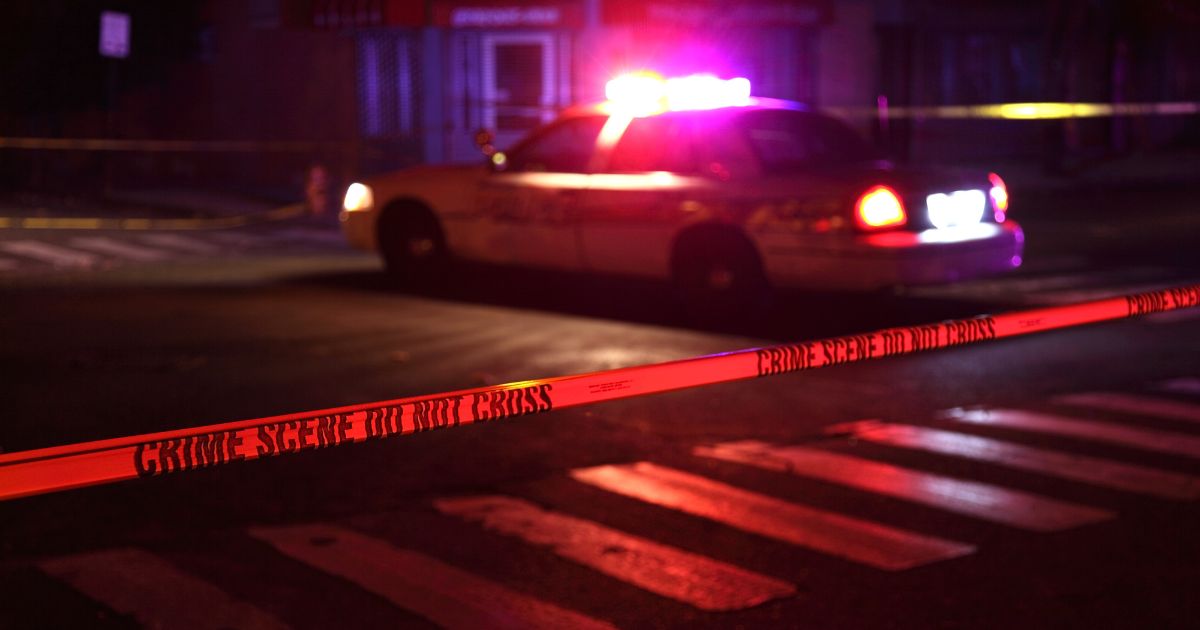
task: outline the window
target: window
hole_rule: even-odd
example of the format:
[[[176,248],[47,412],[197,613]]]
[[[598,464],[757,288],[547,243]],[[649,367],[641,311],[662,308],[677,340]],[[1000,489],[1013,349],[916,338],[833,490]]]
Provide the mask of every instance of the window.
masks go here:
[[[603,115],[562,120],[554,124],[519,145],[507,154],[506,171],[535,172],[586,172],[596,146],[597,137],[606,119]]]
[[[872,152],[863,140],[851,129],[835,119],[810,113],[797,111],[778,110],[753,112],[746,115],[742,122],[747,138],[767,172],[787,171],[791,169],[845,164],[872,159]]]
[[[691,119],[683,115],[661,115],[644,118],[637,118],[632,121],[614,148],[610,168],[612,172],[636,172],[665,171],[679,173],[692,173],[696,171],[696,161],[692,144]]]
[[[371,139],[395,139],[413,136],[418,130],[418,112],[419,96],[414,87],[419,77],[416,73],[418,61],[415,56],[417,42],[411,36],[401,33],[372,32],[358,36],[358,70],[359,118],[363,135]]]

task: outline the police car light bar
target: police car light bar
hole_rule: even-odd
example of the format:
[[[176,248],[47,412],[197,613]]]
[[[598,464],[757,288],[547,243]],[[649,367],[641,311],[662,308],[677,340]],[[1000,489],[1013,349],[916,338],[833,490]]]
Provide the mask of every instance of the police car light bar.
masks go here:
[[[622,112],[636,116],[644,116],[669,111],[696,110],[748,105],[750,101],[751,87],[749,80],[744,78],[721,79],[709,74],[701,74],[665,79],[658,74],[647,72],[639,72],[619,76],[606,83],[605,94],[611,105]]]

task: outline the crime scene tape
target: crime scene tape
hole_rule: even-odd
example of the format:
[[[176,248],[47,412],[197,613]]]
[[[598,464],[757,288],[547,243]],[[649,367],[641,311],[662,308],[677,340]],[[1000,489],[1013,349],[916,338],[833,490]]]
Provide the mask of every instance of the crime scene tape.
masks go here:
[[[297,203],[273,209],[265,212],[221,217],[164,219],[146,218],[128,218],[122,219],[108,218],[56,217],[0,217],[0,229],[122,230],[176,230],[180,231],[225,229],[260,223],[289,219],[306,215],[309,211],[305,204]]]
[[[768,347],[747,349],[675,361],[461,390],[457,391],[32,450],[0,455],[0,501],[9,499],[135,478],[147,478],[230,463],[380,439],[448,427],[466,425],[681,389],[820,368],[939,349],[1112,320],[1200,306],[1199,284],[1069,305],[969,318]]]
[[[161,140],[137,139],[18,137],[0,137],[0,149],[91,151],[181,152],[218,152],[222,153],[257,152],[298,152],[305,153],[315,151],[350,150],[352,145],[342,142],[282,141],[248,141],[226,140],[209,141],[195,140]]]

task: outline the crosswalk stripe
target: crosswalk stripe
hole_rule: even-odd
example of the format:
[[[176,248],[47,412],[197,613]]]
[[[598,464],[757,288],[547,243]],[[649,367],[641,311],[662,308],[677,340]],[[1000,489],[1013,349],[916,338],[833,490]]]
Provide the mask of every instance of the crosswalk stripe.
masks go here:
[[[74,238],[69,241],[72,246],[99,253],[142,262],[150,262],[162,260],[169,257],[168,253],[163,251],[140,246],[110,238],[96,236],[98,237],[80,237]]]
[[[556,554],[648,591],[710,611],[728,611],[748,608],[769,600],[795,595],[795,589],[791,584],[703,556],[625,533],[594,522],[545,510],[524,500],[503,496],[477,496],[437,500],[434,505],[442,512],[482,522],[485,528],[522,539],[535,545],[551,547]]]
[[[1048,414],[1009,409],[953,409],[942,413],[943,418],[971,424],[994,426],[1069,437],[1130,447],[1138,449],[1200,458],[1200,438],[1181,433],[1138,428],[1111,423],[1078,419]]]
[[[830,433],[843,433],[855,438],[894,447],[905,448],[985,462],[1106,488],[1176,500],[1194,500],[1200,497],[1200,477],[1088,456],[1032,447],[1010,442],[955,432],[874,421],[863,421],[828,427]]]
[[[1200,378],[1190,377],[1182,377],[1165,381],[1156,385],[1155,388],[1161,391],[1186,394],[1195,395],[1200,395]]]
[[[182,571],[157,556],[142,550],[129,548],[102,551],[45,560],[37,563],[41,570],[119,613],[132,616],[146,628],[181,628],[216,629],[229,628],[281,629],[289,627],[269,613],[232,597],[212,584]]]
[[[886,570],[902,570],[973,553],[976,549],[969,544],[928,536],[781,500],[744,490],[692,474],[646,462],[625,465],[611,465],[572,470],[570,475],[576,480],[616,493],[663,507],[705,518],[742,530]]]
[[[1159,398],[1109,392],[1089,392],[1064,395],[1055,397],[1053,401],[1069,405],[1143,416],[1150,416],[1165,419],[1200,423],[1200,405]]]
[[[1107,511],[1003,487],[908,469],[851,456],[798,446],[777,446],[752,440],[696,448],[693,452],[698,455],[821,480],[911,501],[952,512],[1034,531],[1057,531],[1111,519],[1116,515]]]
[[[153,233],[151,234],[139,234],[137,239],[150,245],[199,254],[210,254],[219,252],[221,248],[216,245],[196,238],[170,233]]]
[[[415,551],[397,548],[386,542],[326,523],[273,528],[252,528],[249,534],[270,544],[285,555],[347,580],[400,606],[447,628],[553,628],[612,629],[610,624],[515,591]]]
[[[40,241],[23,240],[0,243],[0,249],[14,255],[37,260],[57,266],[82,267],[90,267],[96,265],[99,261],[98,257],[87,253],[48,244]]]

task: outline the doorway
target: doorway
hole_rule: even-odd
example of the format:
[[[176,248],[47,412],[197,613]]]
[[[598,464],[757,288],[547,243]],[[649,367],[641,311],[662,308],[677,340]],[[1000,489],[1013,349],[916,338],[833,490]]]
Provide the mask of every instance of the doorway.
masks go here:
[[[559,74],[560,54],[555,35],[548,33],[505,33],[501,34],[484,34],[482,43],[483,99],[481,111],[483,126],[495,132],[497,147],[509,147],[531,130],[554,119],[561,100]]]

